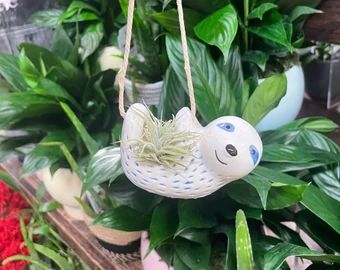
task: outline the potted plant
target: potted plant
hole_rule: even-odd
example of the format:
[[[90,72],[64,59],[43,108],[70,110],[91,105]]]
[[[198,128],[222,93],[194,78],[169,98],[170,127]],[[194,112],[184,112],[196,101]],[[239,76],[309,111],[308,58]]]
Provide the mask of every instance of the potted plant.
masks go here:
[[[187,27],[201,40],[210,45],[218,47],[225,60],[232,44],[238,45],[242,56],[244,77],[250,80],[250,93],[254,90],[257,84],[262,82],[264,78],[277,73],[285,73],[287,78],[287,89],[285,97],[281,100],[280,104],[258,123],[257,129],[261,131],[279,127],[295,119],[302,105],[304,89],[304,79],[296,49],[301,47],[303,40],[303,25],[307,15],[320,12],[312,8],[316,6],[315,1],[307,6],[303,6],[296,2],[288,4],[281,0],[276,3],[268,1],[255,2],[247,1],[240,2],[232,1],[227,5],[221,3],[214,8],[212,13],[203,12],[190,2],[184,1],[187,6],[186,14],[188,23]],[[173,33],[179,30],[170,23],[174,21],[177,14],[169,11],[157,14],[157,21],[168,31]],[[197,13],[201,15],[204,19],[196,23]],[[219,57],[219,53],[212,46],[214,57]]]
[[[303,67],[306,80],[306,91],[310,97],[321,100],[326,101],[328,97],[328,93],[330,88],[331,68],[334,67],[333,74],[337,74],[337,68],[340,61],[339,52],[340,51],[339,46],[327,43],[316,42],[315,45],[310,47],[308,51],[306,49],[303,55],[303,59],[304,65]]]

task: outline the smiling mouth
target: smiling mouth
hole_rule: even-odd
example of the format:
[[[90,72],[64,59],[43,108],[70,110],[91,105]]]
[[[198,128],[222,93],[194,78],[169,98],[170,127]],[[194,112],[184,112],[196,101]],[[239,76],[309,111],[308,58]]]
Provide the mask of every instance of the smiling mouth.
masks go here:
[[[224,165],[228,165],[229,164],[224,162],[218,157],[217,152],[215,149],[215,154],[216,158],[220,163]]]

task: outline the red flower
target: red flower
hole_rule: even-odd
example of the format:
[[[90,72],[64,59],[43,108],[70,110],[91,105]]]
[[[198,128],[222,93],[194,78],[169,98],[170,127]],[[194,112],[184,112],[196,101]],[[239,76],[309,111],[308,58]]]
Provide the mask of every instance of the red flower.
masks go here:
[[[24,241],[21,233],[18,215],[18,211],[28,207],[27,203],[19,194],[12,190],[6,185],[2,182],[0,182],[0,262],[9,257],[20,254],[21,255],[28,255],[28,250],[24,245]],[[27,262],[23,261],[15,261],[2,266],[0,264],[0,270],[24,270]]]

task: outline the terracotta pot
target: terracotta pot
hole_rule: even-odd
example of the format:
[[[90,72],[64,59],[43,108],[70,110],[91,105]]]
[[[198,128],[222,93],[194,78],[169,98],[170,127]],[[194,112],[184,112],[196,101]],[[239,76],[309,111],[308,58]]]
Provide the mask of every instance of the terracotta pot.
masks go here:
[[[143,268],[143,270],[174,270],[173,267],[169,267],[161,258],[155,250],[152,250],[149,255],[145,257],[147,253],[149,246],[150,242],[148,238],[148,233],[143,231],[141,239],[141,256]]]
[[[96,238],[103,249],[112,259],[114,261],[121,264],[125,264],[140,260],[140,244],[141,232],[139,231],[129,232],[111,229],[98,225],[93,225],[93,219],[87,215],[83,211],[83,219],[86,224],[91,232]]]
[[[44,184],[48,193],[50,194],[53,199],[62,204],[66,212],[73,218],[77,220],[83,220],[83,212],[82,208],[75,198],[79,198],[81,195],[82,182],[76,173],[67,168],[61,168],[56,171],[52,177],[49,166],[38,172],[38,176]]]
[[[291,68],[285,72],[287,79],[287,91],[285,96],[281,100],[278,106],[271,111],[255,126],[258,131],[264,131],[278,128],[294,120],[297,116],[302,106],[304,96],[305,84],[303,71],[301,65],[296,65]],[[259,83],[263,81],[262,78]]]

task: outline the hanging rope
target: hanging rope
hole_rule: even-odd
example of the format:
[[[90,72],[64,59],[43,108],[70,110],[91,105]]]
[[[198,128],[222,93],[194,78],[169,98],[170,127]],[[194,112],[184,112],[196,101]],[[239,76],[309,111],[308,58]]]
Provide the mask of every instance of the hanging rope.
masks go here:
[[[130,0],[129,2],[127,18],[126,35],[124,55],[123,62],[120,70],[118,73],[119,95],[119,107],[120,115],[124,118],[126,113],[124,106],[124,96],[125,80],[130,52],[132,33],[133,20],[135,0]],[[194,89],[192,79],[190,64],[186,34],[182,4],[182,0],[176,0],[177,5],[179,22],[181,37],[182,46],[184,62],[184,67],[187,79],[188,92],[192,114],[195,115],[196,113],[196,106],[194,93]]]

